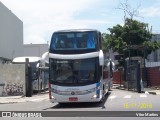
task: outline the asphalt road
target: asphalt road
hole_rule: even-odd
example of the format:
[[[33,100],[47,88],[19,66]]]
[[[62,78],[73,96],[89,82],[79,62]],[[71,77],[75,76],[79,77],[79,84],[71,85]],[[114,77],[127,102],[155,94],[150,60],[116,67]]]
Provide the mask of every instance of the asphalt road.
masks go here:
[[[40,101],[25,102],[21,103],[7,104],[0,104],[0,111],[16,111],[20,112],[31,111],[37,111],[42,112],[42,116],[45,116],[49,119],[54,119],[59,120],[64,119],[69,120],[73,119],[77,119],[77,120],[85,118],[85,120],[92,119],[97,119],[99,116],[98,120],[108,119],[112,120],[115,119],[119,120],[124,119],[128,120],[135,119],[136,115],[137,112],[137,116],[142,111],[150,112],[148,111],[160,111],[160,95],[155,95],[142,93],[140,94],[135,92],[120,90],[114,89],[107,95],[106,96],[104,102],[100,103],[78,103],[66,104],[50,103],[48,99],[47,99]],[[148,118],[150,117],[137,117],[136,119],[139,120],[143,119],[144,120],[154,119],[155,120],[160,120],[160,117]],[[126,111],[136,111],[135,113],[135,117],[128,117],[126,116],[130,114],[134,114]],[[110,112],[112,111],[123,111],[121,112]],[[16,120],[18,119],[16,118],[11,118]],[[31,119],[37,119],[35,118],[28,118]],[[127,117],[119,117],[121,116],[125,116]],[[115,116],[113,117],[108,117],[110,116]],[[27,118],[22,118],[25,119],[29,119]],[[5,119],[7,118],[3,118],[1,119]],[[54,115],[54,118],[50,118],[53,117]],[[51,116],[49,117],[47,117],[47,116]],[[43,119],[45,118],[40,118]]]

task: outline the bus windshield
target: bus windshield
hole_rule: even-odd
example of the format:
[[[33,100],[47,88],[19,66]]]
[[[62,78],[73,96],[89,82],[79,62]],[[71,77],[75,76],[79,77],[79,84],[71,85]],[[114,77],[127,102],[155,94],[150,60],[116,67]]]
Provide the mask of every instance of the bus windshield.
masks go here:
[[[50,49],[53,50],[67,50],[82,49],[95,49],[96,47],[98,38],[96,32],[89,31],[91,32],[70,32],[54,33],[53,35]]]
[[[96,58],[88,58],[90,59],[73,60],[64,60],[50,59],[50,80],[55,83],[64,84],[62,85],[68,84],[72,85],[72,84],[76,85],[75,84],[91,83],[96,82],[98,75],[97,71],[98,71],[96,66],[97,66],[98,59]]]

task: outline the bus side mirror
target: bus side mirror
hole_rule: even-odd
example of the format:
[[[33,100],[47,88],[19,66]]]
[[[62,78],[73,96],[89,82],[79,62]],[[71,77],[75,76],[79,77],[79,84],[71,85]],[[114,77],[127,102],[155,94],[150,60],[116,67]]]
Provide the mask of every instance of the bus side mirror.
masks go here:
[[[115,69],[115,63],[110,60],[107,65],[107,66],[109,73],[110,78],[113,78],[113,72]]]

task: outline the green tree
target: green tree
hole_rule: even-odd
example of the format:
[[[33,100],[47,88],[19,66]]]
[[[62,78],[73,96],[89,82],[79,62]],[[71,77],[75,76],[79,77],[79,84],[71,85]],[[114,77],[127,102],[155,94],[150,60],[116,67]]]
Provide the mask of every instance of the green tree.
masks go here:
[[[124,58],[129,57],[129,52],[131,57],[134,56],[139,56],[144,57],[144,48],[146,51],[146,56],[151,53],[151,52],[157,50],[159,47],[160,49],[160,43],[159,43],[155,41],[153,42],[151,41],[152,35],[149,31],[148,29],[148,25],[147,23],[139,22],[139,21],[127,18],[126,18],[125,22],[123,26],[118,24],[118,25],[112,27],[114,28],[108,28],[109,32],[111,33],[107,34],[104,34],[104,46],[109,49],[111,49],[111,47],[114,52],[118,52],[120,54],[124,54]]]

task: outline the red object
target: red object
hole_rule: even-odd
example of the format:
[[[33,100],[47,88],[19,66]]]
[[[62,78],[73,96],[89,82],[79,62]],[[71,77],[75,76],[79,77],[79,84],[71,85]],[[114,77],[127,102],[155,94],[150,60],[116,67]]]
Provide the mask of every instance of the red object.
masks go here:
[[[76,97],[71,97],[70,96],[69,101],[74,102],[74,101],[78,101],[78,98]]]
[[[144,68],[143,71],[143,75],[144,79],[143,77],[144,81],[146,78],[144,77],[147,77],[149,87],[150,86],[160,86],[160,67],[149,67],[151,68],[146,68],[146,76],[144,76]]]

